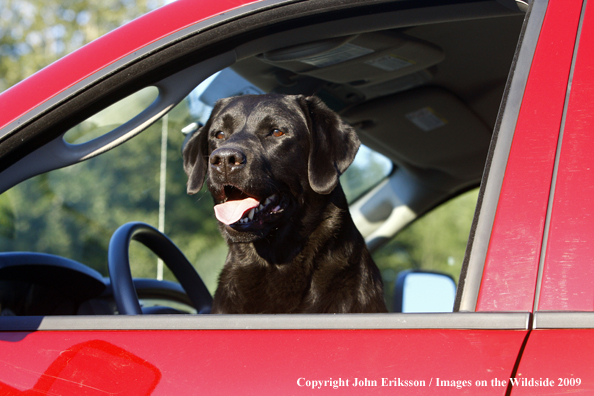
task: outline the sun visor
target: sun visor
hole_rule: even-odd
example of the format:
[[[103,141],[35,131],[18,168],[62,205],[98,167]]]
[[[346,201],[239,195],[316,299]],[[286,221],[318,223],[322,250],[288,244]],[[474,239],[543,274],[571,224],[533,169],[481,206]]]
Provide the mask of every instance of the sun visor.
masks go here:
[[[400,166],[434,170],[446,173],[459,179],[470,180],[481,176],[491,137],[490,129],[466,106],[454,95],[440,88],[426,87],[368,102],[352,108],[341,114],[349,123],[356,126],[363,143],[394,160]]]
[[[306,75],[330,82],[337,83],[348,83],[354,86],[367,86],[394,79],[426,69],[440,62],[444,59],[443,51],[435,45],[395,32],[374,32],[354,36],[344,37],[303,44],[297,46],[266,52],[258,57],[263,61],[298,74]]]

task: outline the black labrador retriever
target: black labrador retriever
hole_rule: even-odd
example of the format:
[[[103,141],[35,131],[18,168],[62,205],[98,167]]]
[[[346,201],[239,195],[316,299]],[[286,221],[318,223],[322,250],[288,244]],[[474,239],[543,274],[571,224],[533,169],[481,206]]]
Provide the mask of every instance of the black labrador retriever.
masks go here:
[[[184,168],[189,178],[188,193],[193,194],[200,190],[205,179],[215,202],[215,214],[220,223],[220,229],[230,248],[214,298],[212,313],[313,313],[386,312],[380,274],[351,218],[347,202],[338,178],[352,162],[360,144],[355,131],[315,97],[269,94],[242,96],[222,99],[217,102],[207,123],[191,137],[183,151]]]

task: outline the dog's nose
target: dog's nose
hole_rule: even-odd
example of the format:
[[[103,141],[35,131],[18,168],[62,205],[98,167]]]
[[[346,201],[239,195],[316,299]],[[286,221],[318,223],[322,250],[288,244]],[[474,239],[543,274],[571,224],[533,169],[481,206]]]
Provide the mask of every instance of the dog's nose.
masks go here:
[[[216,171],[227,174],[230,174],[239,170],[245,166],[247,159],[244,153],[237,149],[222,147],[212,152],[209,160],[212,168]]]

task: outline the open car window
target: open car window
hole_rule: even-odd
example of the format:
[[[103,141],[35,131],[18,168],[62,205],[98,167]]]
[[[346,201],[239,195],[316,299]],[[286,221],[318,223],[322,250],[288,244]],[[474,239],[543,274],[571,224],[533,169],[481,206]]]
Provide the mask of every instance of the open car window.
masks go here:
[[[332,34],[315,19],[294,28],[305,35],[301,38],[280,29],[272,38],[248,40],[241,49],[232,49],[195,64],[184,57],[183,70],[152,65],[157,72],[147,75],[146,88],[137,80],[110,95],[122,101],[112,105],[84,108],[87,121],[58,120],[54,140],[18,160],[5,173],[14,179],[2,181],[6,186],[26,179],[0,196],[0,252],[26,251],[51,254],[75,260],[107,277],[107,250],[112,233],[122,224],[133,221],[149,223],[169,236],[180,248],[200,274],[210,292],[214,292],[227,250],[212,212],[212,199],[205,189],[195,196],[187,196],[181,153],[186,137],[205,123],[216,100],[228,96],[269,92],[310,95],[315,94],[356,129],[363,144],[352,166],[340,178],[356,224],[382,270],[389,300],[393,299],[394,285],[402,269],[443,271],[458,283],[477,192],[437,226],[423,226],[423,218],[408,228],[406,227],[438,205],[480,185],[499,110],[526,15],[502,6],[475,10],[481,18],[461,18],[453,13],[438,20],[409,25],[388,19],[378,22],[377,29],[369,29],[370,21],[350,15],[361,25],[354,30],[342,15],[333,15],[341,29]],[[130,255],[134,277],[174,280],[155,255],[134,243]],[[438,252],[432,260],[419,257],[432,255],[424,246],[435,243],[429,232],[450,236],[456,241],[439,243],[454,245],[452,253]],[[35,158],[41,158],[39,168],[24,166]],[[463,217],[463,225],[452,223]],[[401,10],[387,9],[395,15]]]

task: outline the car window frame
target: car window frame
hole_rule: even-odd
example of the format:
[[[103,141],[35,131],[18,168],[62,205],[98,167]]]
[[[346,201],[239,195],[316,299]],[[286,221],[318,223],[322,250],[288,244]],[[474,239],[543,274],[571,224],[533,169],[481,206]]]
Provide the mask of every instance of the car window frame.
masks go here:
[[[534,1],[529,8],[516,53],[508,79],[496,123],[486,163],[468,243],[460,277],[454,310],[471,312],[476,310],[477,303],[494,221],[504,177],[517,122],[533,59],[548,5],[548,1]]]
[[[503,99],[505,104],[498,118],[481,189],[477,208],[459,287],[459,312],[443,314],[333,315],[301,315],[297,318],[281,315],[234,316],[230,318],[189,317],[185,318],[117,317],[0,318],[1,328],[8,330],[28,330],[92,329],[96,330],[133,328],[140,329],[178,328],[176,324],[186,323],[189,328],[256,328],[260,329],[283,328],[343,328],[354,329],[385,328],[477,328],[526,330],[529,316],[525,313],[470,313],[478,295],[484,260],[483,256],[488,242],[501,184],[518,114],[517,108],[521,101],[548,1],[533,1],[529,8],[513,66]],[[236,60],[261,52],[260,48],[270,41],[270,36],[263,39],[251,37],[238,45],[234,38],[217,47],[214,43],[220,39],[220,32],[215,28],[204,31],[208,27],[216,25],[223,30],[230,28],[217,19],[205,21],[155,43],[144,53],[125,60],[79,83],[21,119],[19,127],[7,133],[10,140],[26,136],[27,143],[13,151],[16,155],[0,152],[1,170],[25,154],[31,153],[39,145],[56,136],[46,136],[43,131],[66,131],[76,123],[128,94],[162,79],[163,75],[181,71],[191,63],[195,63],[197,50],[204,51],[200,59],[210,58],[215,54],[232,54]],[[270,16],[275,14],[280,21],[292,7],[304,13],[303,18],[312,18],[316,4],[291,3],[278,8],[270,8],[276,1],[257,3],[264,9],[252,16],[259,23],[270,23]],[[420,18],[424,10],[414,9],[405,14],[398,4],[395,10],[377,15],[362,16],[368,24],[377,27],[383,24],[393,26],[395,17],[410,24],[410,16]],[[458,4],[452,2],[450,12],[431,16],[429,22],[444,21],[454,17]],[[329,28],[348,31],[348,25],[343,18]],[[85,101],[104,90],[104,96],[90,104]],[[315,31],[315,26],[301,27],[305,37]],[[295,34],[289,30],[282,30],[277,33],[279,39]],[[233,16],[224,20],[231,26],[235,21]],[[327,1],[327,8],[338,7],[334,2]],[[146,74],[147,66],[158,71]],[[66,116],[79,109],[77,117]],[[251,28],[243,28],[242,34],[250,32]],[[350,15],[361,10],[348,10]],[[233,49],[221,50],[231,45]],[[118,90],[123,83],[124,91]]]

